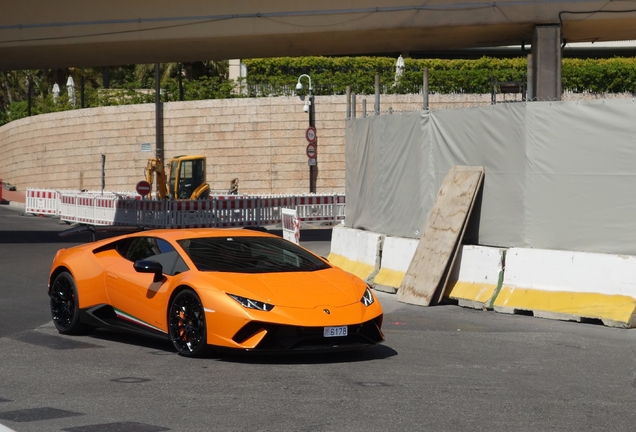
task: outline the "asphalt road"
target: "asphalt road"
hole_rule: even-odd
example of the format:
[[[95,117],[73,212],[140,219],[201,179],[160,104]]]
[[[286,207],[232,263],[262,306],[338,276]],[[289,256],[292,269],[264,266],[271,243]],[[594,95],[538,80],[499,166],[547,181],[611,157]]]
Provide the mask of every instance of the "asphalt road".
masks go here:
[[[632,431],[636,422],[636,332],[593,325],[563,322],[465,309],[450,305],[424,308],[398,303],[393,295],[378,293],[385,310],[385,344],[355,353],[270,356],[212,354],[200,360],[178,357],[168,343],[98,330],[90,336],[70,337],[59,335],[51,323],[45,291],[47,270],[56,250],[79,240],[60,239],[56,234],[65,227],[56,220],[22,216],[16,210],[0,207],[0,423],[18,432],[63,431],[81,432],[228,431],[567,431],[598,430]],[[307,237],[305,245],[321,254],[329,253],[329,241],[316,232],[316,238]]]

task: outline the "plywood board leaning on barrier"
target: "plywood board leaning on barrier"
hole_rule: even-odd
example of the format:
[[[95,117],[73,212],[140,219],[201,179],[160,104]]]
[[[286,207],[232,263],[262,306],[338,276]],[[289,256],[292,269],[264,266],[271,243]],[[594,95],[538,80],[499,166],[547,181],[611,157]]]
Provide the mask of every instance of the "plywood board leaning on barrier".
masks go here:
[[[465,231],[478,192],[483,181],[484,171],[483,167],[454,166],[444,178],[432,209],[427,221],[414,256],[398,291],[398,301],[411,304],[426,306],[437,304],[441,299]]]

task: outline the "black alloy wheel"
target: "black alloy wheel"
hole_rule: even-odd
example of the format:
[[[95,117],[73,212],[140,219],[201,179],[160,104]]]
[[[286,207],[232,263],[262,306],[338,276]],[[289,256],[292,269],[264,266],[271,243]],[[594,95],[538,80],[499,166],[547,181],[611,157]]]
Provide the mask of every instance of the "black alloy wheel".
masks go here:
[[[91,327],[80,323],[78,298],[76,286],[73,278],[71,274],[67,272],[63,272],[56,276],[50,291],[50,305],[52,317],[55,326],[60,333],[65,334],[74,335],[86,333],[93,329]]]
[[[170,339],[180,355],[191,357],[196,357],[202,355],[207,345],[206,334],[205,313],[201,302],[197,294],[193,290],[187,289],[178,293],[170,304],[168,315],[169,333]]]

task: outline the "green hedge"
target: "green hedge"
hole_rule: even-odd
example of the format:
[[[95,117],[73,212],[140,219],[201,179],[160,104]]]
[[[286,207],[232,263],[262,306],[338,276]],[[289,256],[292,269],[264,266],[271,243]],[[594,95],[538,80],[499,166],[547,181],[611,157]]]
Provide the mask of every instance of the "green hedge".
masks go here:
[[[421,91],[423,68],[429,68],[429,90],[434,93],[491,93],[491,77],[498,81],[522,81],[527,71],[526,58],[500,59],[486,57],[474,60],[405,59],[405,70],[400,80],[395,82],[395,58],[361,57],[301,57],[295,58],[244,59],[248,72],[246,82],[249,96],[291,94],[300,75],[307,74],[311,76],[314,94],[323,95],[344,94],[347,86],[351,86],[351,91],[360,94],[374,94],[374,76],[379,73],[383,93],[417,93]],[[636,58],[614,58],[610,59],[564,59],[562,65],[562,82],[564,91],[602,93],[636,92]]]
[[[311,75],[314,94],[321,95],[344,94],[347,86],[351,86],[351,91],[360,94],[374,94],[375,75],[379,74],[383,93],[417,93],[421,91],[422,83],[422,70],[429,68],[429,90],[434,93],[490,93],[491,77],[499,81],[521,81],[526,71],[526,62],[525,58],[511,59],[502,59],[484,58],[477,60],[434,60],[405,59],[405,69],[400,79],[396,83],[395,76],[395,58],[361,57],[344,57],[340,58],[318,57],[251,59],[243,61],[247,67],[247,84],[251,96],[260,96],[258,89],[276,89],[269,94],[279,94],[295,87],[298,77],[302,74]],[[308,84],[304,79],[303,84]]]
[[[247,67],[247,77],[241,85],[247,89],[247,94],[238,94],[233,91],[234,82],[205,76],[194,80],[183,80],[185,100],[286,95],[293,95],[298,78],[303,73],[311,76],[314,95],[343,95],[349,85],[353,93],[370,95],[374,93],[375,74],[379,74],[383,93],[407,94],[420,92],[422,85],[422,72],[425,67],[429,69],[429,88],[432,93],[466,93],[488,94],[491,90],[491,78],[501,81],[522,81],[527,71],[526,58],[500,59],[486,57],[474,60],[405,59],[405,69],[400,79],[395,81],[395,58],[385,57],[300,57],[290,58],[247,59],[243,60]],[[578,93],[636,93],[636,58],[615,58],[611,59],[564,59],[562,63],[562,90]],[[144,91],[132,90],[139,84],[132,81],[133,75],[130,68],[122,68],[118,75],[117,70],[112,75],[121,81],[119,90],[102,90],[87,84],[85,91],[85,106],[90,107],[154,102],[154,83],[152,79],[145,84],[150,88]],[[32,115],[72,109],[64,90],[55,103],[50,94],[33,99]],[[4,111],[0,110],[0,125],[27,116],[27,104],[25,100],[17,100]],[[163,101],[179,101],[178,82],[174,77],[162,82]],[[79,90],[75,108],[79,108]],[[308,82],[303,78],[303,84],[306,91]]]
[[[587,60],[577,59],[563,59],[562,74],[563,90],[578,93],[586,92],[597,93],[636,93],[636,58],[614,58],[610,59]]]
[[[98,89],[88,85],[85,89],[84,96],[85,100],[84,107],[91,107],[154,103],[155,99],[154,89],[139,90],[129,89]],[[219,78],[203,77],[197,80],[191,81],[183,80],[184,100],[194,100],[217,99],[234,97],[233,92],[234,86],[232,82],[223,81]],[[50,93],[44,97],[34,97],[32,101],[31,114],[35,115],[81,108],[79,88],[76,86],[76,99],[75,108],[71,104],[67,92],[63,91],[55,101]],[[28,116],[27,100],[21,100],[11,104],[7,111],[0,110],[0,125]],[[179,101],[179,88],[177,79],[171,78],[162,82],[162,102]]]

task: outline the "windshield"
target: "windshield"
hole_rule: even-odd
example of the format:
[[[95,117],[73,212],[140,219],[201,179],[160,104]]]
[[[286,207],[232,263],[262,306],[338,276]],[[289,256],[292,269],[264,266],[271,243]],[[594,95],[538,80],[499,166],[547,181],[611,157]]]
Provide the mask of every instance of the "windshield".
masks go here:
[[[247,273],[298,272],[321,270],[331,267],[317,257],[294,244],[280,238],[258,237],[214,237],[182,240],[178,242],[196,266],[201,271],[209,271]]]
[[[194,159],[192,160],[182,160],[180,164],[180,169],[177,188],[178,199],[189,199],[197,188],[205,182],[205,159]]]

